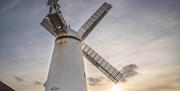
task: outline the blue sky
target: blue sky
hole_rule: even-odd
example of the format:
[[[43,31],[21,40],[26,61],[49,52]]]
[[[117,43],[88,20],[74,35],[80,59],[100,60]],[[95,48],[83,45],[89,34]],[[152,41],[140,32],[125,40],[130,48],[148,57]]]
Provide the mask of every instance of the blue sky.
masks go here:
[[[67,22],[73,29],[78,30],[81,26],[105,1],[113,5],[113,7],[110,11],[87,38],[85,41],[88,44],[114,66],[119,69],[128,64],[136,64],[138,67],[138,75],[128,79],[128,81],[120,84],[124,91],[129,91],[133,89],[133,91],[176,91],[180,90],[180,69],[180,25],[180,0],[108,0],[60,0],[60,4],[62,5],[62,12]],[[46,5],[47,0],[1,0],[0,3],[0,80],[6,83],[18,91],[43,91],[42,83],[44,83],[47,77],[49,66],[54,44],[54,37],[50,34],[39,24],[43,18],[48,14],[48,8]],[[109,80],[86,60],[85,61],[85,65],[87,77],[95,79],[94,81],[87,79],[89,83],[94,83],[94,86],[88,85],[89,91],[109,91],[114,84]]]

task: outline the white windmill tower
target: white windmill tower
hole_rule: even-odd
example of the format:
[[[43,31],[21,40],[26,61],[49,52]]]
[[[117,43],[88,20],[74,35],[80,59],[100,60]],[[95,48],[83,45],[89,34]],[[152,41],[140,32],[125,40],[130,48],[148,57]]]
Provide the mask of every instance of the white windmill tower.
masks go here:
[[[133,69],[124,71],[121,72],[116,69],[91,48],[86,44],[83,41],[94,28],[112,7],[111,5],[105,2],[87,21],[76,33],[72,28],[68,27],[63,17],[59,8],[61,7],[58,4],[58,0],[48,0],[48,4],[50,7],[49,13],[46,18],[45,17],[41,23],[41,24],[44,28],[48,30],[56,39],[55,40],[55,44],[53,53],[52,57],[49,71],[48,78],[45,84],[45,91],[87,91],[86,84],[86,79],[83,60],[83,55],[98,69],[110,79],[115,83],[118,83],[121,79],[125,79],[128,75],[128,71],[133,71]]]

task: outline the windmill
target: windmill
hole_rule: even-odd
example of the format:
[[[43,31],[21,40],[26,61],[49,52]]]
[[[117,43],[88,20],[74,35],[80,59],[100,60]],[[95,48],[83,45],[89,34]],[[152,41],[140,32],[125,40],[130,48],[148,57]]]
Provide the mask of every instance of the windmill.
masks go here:
[[[85,23],[77,32],[72,29],[66,24],[65,19],[64,19],[60,10],[60,5],[58,4],[58,0],[49,0],[47,4],[50,8],[49,10],[49,14],[44,18],[40,24],[57,39],[55,39],[55,43],[54,50],[52,56],[49,72],[47,80],[45,83],[45,91],[87,91],[86,84],[86,77],[84,67],[83,59],[83,55],[91,63],[100,71],[115,83],[117,83],[121,80],[125,79],[128,75],[130,71],[133,71],[133,69],[129,70],[126,70],[121,72],[119,71],[103,58],[89,46],[85,43],[83,42],[89,34],[102,19],[108,12],[112,7],[111,5],[105,2]]]

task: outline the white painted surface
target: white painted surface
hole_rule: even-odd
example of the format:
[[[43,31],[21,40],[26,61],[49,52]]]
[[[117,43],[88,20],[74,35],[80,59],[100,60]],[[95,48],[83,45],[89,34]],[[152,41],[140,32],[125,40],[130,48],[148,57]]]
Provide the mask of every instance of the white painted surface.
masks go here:
[[[70,38],[64,38],[62,39],[56,40],[53,54],[50,66],[48,77],[47,81],[45,85],[45,91],[87,91],[86,84],[86,79],[84,73],[85,72],[84,68],[83,57],[81,49],[81,42],[77,40]]]

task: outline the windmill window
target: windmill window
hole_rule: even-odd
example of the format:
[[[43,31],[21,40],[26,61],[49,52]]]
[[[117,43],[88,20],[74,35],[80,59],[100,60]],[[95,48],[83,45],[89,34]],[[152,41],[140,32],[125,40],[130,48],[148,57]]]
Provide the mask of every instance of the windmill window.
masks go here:
[[[84,71],[84,76],[86,79],[86,73]]]
[[[60,40],[56,40],[56,43],[60,43],[62,41]]]
[[[63,44],[63,41],[60,41],[59,44]]]

